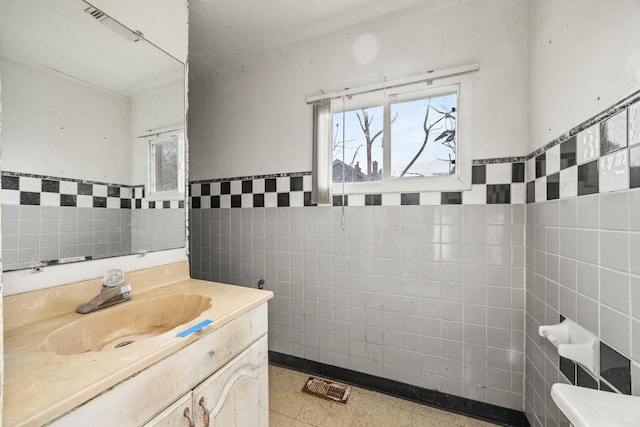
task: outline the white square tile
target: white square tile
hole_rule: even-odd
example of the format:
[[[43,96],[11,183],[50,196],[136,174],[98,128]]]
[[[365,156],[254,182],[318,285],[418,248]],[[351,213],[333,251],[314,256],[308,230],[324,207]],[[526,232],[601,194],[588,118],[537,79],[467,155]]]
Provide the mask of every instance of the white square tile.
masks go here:
[[[240,180],[232,180],[230,183],[230,190],[232,195],[241,194],[242,192],[242,181]]]
[[[636,396],[640,396],[640,363],[635,361],[631,361],[631,377],[632,391],[632,395]],[[633,356],[636,359],[640,358],[640,356],[634,353]],[[634,322],[633,327],[635,330],[636,326],[636,322]]]
[[[578,167],[574,165],[568,168],[564,169],[560,171],[560,180],[559,184],[560,194],[560,198],[566,198],[573,197],[577,196],[577,173]]]
[[[77,194],[78,190],[78,184],[77,182],[69,181],[60,181],[60,185],[59,189],[61,194]]]
[[[135,198],[143,198],[144,188],[145,187],[136,187],[135,190]]]
[[[351,206],[364,206],[365,204],[365,195],[363,194],[350,194],[348,200],[348,205]]]
[[[497,163],[495,164],[486,164],[486,184],[502,184],[511,183],[512,175],[512,163]]]
[[[462,200],[463,204],[473,204],[477,205],[482,204],[486,204],[487,200],[486,185],[484,184],[473,184],[471,190],[463,191],[462,194]]]
[[[254,179],[253,181],[252,188],[252,192],[255,194],[261,194],[265,192],[265,181],[262,177],[258,179]]]
[[[211,195],[220,195],[221,191],[221,183],[219,182],[211,182],[210,185]]]
[[[231,195],[221,195],[220,198],[220,208],[230,208],[231,206]]]
[[[181,201],[175,200],[171,200],[170,203],[170,208],[173,209],[178,209],[179,207],[179,202]]]
[[[510,198],[511,196],[511,204],[525,204],[525,183],[512,183],[510,191],[511,193]]]
[[[290,178],[287,176],[283,177],[277,177],[276,182],[276,188],[277,192],[281,193],[282,192],[289,192],[290,190]]]
[[[525,180],[526,182],[530,182],[534,180],[535,178],[535,157],[532,158],[527,160],[526,161]]]
[[[253,207],[253,194],[249,193],[245,193],[241,195],[241,207],[244,208]]]
[[[535,180],[535,202],[539,202],[548,200],[547,199],[547,186],[546,177],[542,177]]]
[[[211,208],[211,197],[209,196],[203,196],[202,198],[201,196],[200,207],[202,209],[207,209]]]
[[[21,176],[19,179],[19,190],[29,192],[41,192],[42,188],[42,182],[41,178],[29,177]]]
[[[577,134],[576,148],[577,162],[578,164],[582,164],[599,157],[600,151],[599,126],[598,123],[588,128]]]
[[[194,198],[195,197],[201,196],[201,184],[195,183],[197,184],[191,184],[191,194]]]
[[[87,195],[78,195],[77,198],[77,207],[93,207],[93,196]]]
[[[440,205],[441,203],[441,193],[437,192],[423,192],[425,193],[420,193],[420,205]]]
[[[600,193],[625,189],[629,189],[628,149],[624,149],[599,158],[599,189]]]
[[[559,171],[560,169],[560,145],[558,144],[546,151],[546,175],[550,175]]]
[[[149,201],[145,199],[144,198],[141,202],[141,205],[142,209],[149,209]]]
[[[289,199],[289,206],[292,207],[300,207],[304,206],[304,193],[301,191],[292,191],[294,192],[290,192]],[[349,196],[349,204],[351,204],[351,196]]]
[[[108,193],[108,188],[106,185],[94,184],[93,185],[93,194],[94,196],[103,197],[107,197]]]
[[[265,207],[277,207],[277,193],[269,192],[271,193],[265,193],[264,199],[264,203]]]
[[[640,102],[636,102],[628,108],[628,138],[629,146],[635,145],[640,143]]]
[[[20,191],[18,190],[2,189],[2,204],[15,205],[19,205],[20,203]]]
[[[114,209],[119,209],[120,207],[120,198],[112,197],[107,197],[107,208]]]
[[[400,193],[386,193],[382,194],[382,205],[385,206],[400,206],[401,202],[401,197]]]
[[[132,189],[129,187],[121,187],[120,190],[120,198],[124,199],[128,199],[132,198]]]
[[[312,175],[304,175],[303,178],[303,191],[312,191]]]

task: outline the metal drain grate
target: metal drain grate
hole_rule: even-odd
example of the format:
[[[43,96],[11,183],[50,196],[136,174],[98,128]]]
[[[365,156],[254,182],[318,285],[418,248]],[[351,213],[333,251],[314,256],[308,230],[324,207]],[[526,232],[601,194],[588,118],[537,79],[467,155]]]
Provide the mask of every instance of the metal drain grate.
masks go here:
[[[315,377],[309,377],[302,389],[303,392],[326,399],[346,404],[349,395],[351,391],[351,387]]]

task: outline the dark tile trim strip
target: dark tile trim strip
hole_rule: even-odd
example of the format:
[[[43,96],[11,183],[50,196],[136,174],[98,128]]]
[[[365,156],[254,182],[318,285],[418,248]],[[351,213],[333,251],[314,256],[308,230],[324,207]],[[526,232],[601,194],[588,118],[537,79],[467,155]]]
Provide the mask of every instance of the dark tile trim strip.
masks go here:
[[[514,157],[490,158],[484,159],[480,159],[472,160],[472,166],[476,166],[489,164],[508,163],[517,163],[526,161],[526,156],[516,156]]]
[[[126,188],[133,188],[144,187],[144,185],[134,185],[111,183],[96,181],[64,177],[60,177],[27,173],[8,171],[2,171],[2,176],[7,176],[39,178],[41,179],[50,180],[73,182],[89,184],[103,185],[108,186]]]
[[[197,184],[232,181],[243,180],[262,179],[284,177],[294,177],[311,175],[312,171],[303,171],[301,172],[278,173],[272,174],[253,175],[245,176],[231,177],[196,180],[189,181],[189,184]],[[524,162],[527,158],[524,156],[516,156],[514,157],[510,157],[492,158],[472,160],[472,166],[490,164]]]
[[[603,120],[616,114],[626,108],[640,99],[640,90],[639,90],[599,113],[587,120],[579,124],[550,142],[534,151],[526,156],[527,161],[528,160],[545,152],[549,149],[572,137],[578,133]]]
[[[284,177],[295,177],[311,175],[313,173],[310,171],[305,171],[301,172],[279,173],[273,174],[269,174],[248,176],[232,177],[210,179],[198,180],[189,181],[189,184],[198,184],[218,182],[222,182],[242,180],[262,179]]]
[[[269,363],[280,366],[327,378],[389,395],[462,415],[506,426],[519,427],[529,427],[530,425],[523,412],[448,394],[411,385],[343,368],[333,366],[269,350]]]

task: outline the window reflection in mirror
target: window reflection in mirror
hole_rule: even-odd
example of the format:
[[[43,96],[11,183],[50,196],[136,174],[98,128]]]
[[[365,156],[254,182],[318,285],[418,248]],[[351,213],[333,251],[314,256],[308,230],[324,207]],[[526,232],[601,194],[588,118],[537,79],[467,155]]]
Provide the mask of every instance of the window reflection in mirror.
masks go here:
[[[179,130],[184,128],[184,65],[135,33],[81,0],[32,0],[0,1],[0,76],[2,87],[2,258],[4,271],[44,265],[184,247],[184,171],[174,169],[171,195],[165,199],[150,196],[149,139],[140,135],[156,135],[166,129]],[[182,160],[184,145],[180,139],[174,154],[164,153],[162,180],[170,179],[169,165],[178,166]]]

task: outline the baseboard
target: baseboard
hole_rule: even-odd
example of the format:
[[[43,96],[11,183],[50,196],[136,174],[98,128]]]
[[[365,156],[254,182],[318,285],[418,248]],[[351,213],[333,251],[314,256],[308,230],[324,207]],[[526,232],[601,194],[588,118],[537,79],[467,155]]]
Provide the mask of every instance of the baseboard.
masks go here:
[[[280,366],[331,379],[352,385],[444,410],[509,427],[531,427],[523,412],[436,391],[343,368],[333,366],[281,353],[269,351],[269,363]]]

